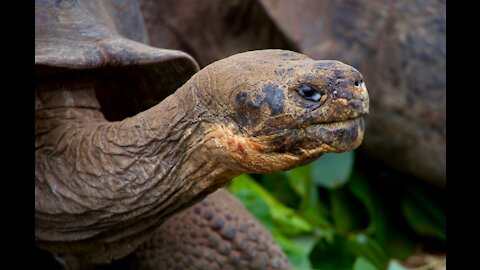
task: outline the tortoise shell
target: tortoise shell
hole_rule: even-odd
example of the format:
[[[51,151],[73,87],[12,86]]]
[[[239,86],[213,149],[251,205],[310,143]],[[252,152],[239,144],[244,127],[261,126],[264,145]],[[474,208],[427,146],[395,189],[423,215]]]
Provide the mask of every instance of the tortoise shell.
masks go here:
[[[66,74],[81,74],[95,77],[99,83],[96,87],[100,102],[107,100],[109,101],[101,105],[105,115],[109,120],[116,120],[134,114],[155,104],[173,92],[199,70],[197,62],[189,55],[181,51],[157,48],[146,45],[148,39],[139,7],[137,2],[129,0],[84,1],[79,0],[41,0],[35,2],[35,73],[37,80],[55,79]]]

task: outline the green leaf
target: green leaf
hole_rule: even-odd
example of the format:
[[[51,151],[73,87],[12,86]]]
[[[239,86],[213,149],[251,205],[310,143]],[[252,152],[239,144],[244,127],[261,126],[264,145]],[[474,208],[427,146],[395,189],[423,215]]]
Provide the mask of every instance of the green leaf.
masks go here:
[[[428,203],[423,203],[411,196],[406,196],[402,201],[402,209],[407,221],[414,230],[419,234],[423,236],[437,238],[441,240],[445,240],[446,236],[445,231],[446,231],[444,219],[435,217],[435,213],[439,211],[436,209],[433,210],[425,205]],[[430,208],[432,208],[431,204]]]
[[[375,266],[366,259],[363,257],[357,257],[357,259],[355,261],[353,266],[353,270],[379,270]]]
[[[348,181],[352,171],[354,162],[354,151],[342,153],[330,153],[324,154],[321,158],[317,160],[312,163],[312,177],[315,184],[322,187],[329,189],[334,189],[339,187],[343,185]]]
[[[288,206],[296,209],[301,202],[302,198],[296,192],[289,183],[289,179],[285,172],[278,172],[270,174],[261,175],[259,181],[262,186],[273,196],[278,200],[284,204]]]
[[[304,197],[308,196],[309,192],[312,187],[311,176],[311,167],[312,166],[309,165],[305,166],[299,167],[286,171],[285,174],[287,176],[289,184],[293,188],[296,193],[302,197]]]
[[[381,270],[386,269],[388,262],[388,258],[384,251],[379,244],[375,240],[368,236],[362,233],[358,233],[356,234],[350,234],[347,239],[348,240],[347,245],[350,251],[357,256],[363,257],[369,261],[377,268]]]
[[[405,259],[415,251],[415,243],[411,236],[407,234],[406,228],[406,224],[402,227],[404,222],[401,218],[400,208],[397,203],[393,204],[390,202],[396,200],[393,196],[393,191],[384,189],[380,190],[376,189],[372,182],[367,181],[364,177],[356,172],[354,172],[348,186],[353,194],[361,201],[368,211],[370,218],[370,224],[365,232],[369,235],[373,236],[383,248],[389,256],[400,259]]]
[[[311,269],[311,264],[309,258],[310,249],[309,246],[303,246],[305,243],[297,242],[297,243],[286,237],[278,231],[274,231],[272,234],[273,236],[282,248],[283,252],[284,251],[293,267],[293,268],[298,269]],[[311,245],[311,243],[306,243],[307,245]]]
[[[290,185],[297,194],[301,196],[301,202],[298,208],[299,211],[306,220],[313,225],[326,229],[330,228],[330,223],[327,218],[328,212],[319,202],[318,192],[311,178],[311,165],[307,165],[284,172],[285,177],[287,178]]]
[[[351,270],[352,268],[355,257],[349,252],[347,248],[347,244],[345,239],[335,234],[333,241],[328,242],[323,240],[317,242],[310,254],[310,258],[312,265],[313,269],[330,270]]]
[[[408,235],[404,228],[397,228],[397,226],[392,224],[394,222],[392,221],[387,223],[391,225],[390,229],[386,230],[388,234],[385,238],[386,242],[384,246],[388,256],[394,258],[403,260],[406,259],[415,252],[416,243],[412,237]]]
[[[366,208],[369,214],[370,218],[370,223],[366,233],[370,234],[374,232],[381,237],[381,242],[384,242],[383,236],[385,235],[386,221],[386,216],[385,209],[383,209],[381,201],[371,186],[361,174],[354,172],[348,186],[351,192],[355,197],[361,201]]]
[[[341,188],[339,189],[331,190],[330,193],[331,215],[336,228],[337,232],[344,235],[356,229],[360,228],[365,217],[361,215],[364,213],[359,210],[357,204],[361,204],[359,200],[354,200],[348,189]]]
[[[294,267],[301,269],[310,269],[311,265],[308,257],[310,252],[316,241],[316,237],[313,234],[313,227],[299,215],[295,213],[293,209],[289,208],[282,204],[250,176],[246,174],[235,178],[227,189],[237,197],[250,212],[264,224],[267,223],[266,227],[272,234],[275,239],[280,245]],[[288,234],[296,235],[303,233],[311,233],[306,236],[300,236],[288,238]]]
[[[444,190],[435,190],[433,187],[414,182],[409,182],[407,186],[407,195],[402,200],[402,209],[407,222],[417,233],[423,236],[435,238],[445,241],[446,223],[445,215],[444,194]]]
[[[387,270],[406,270],[408,269],[402,266],[394,260],[390,260]]]
[[[276,228],[282,233],[286,235],[298,235],[304,233],[309,233],[313,232],[313,227],[292,209],[282,204],[265,189],[260,185],[249,175],[242,175],[232,180],[228,190],[235,195],[239,194],[239,198],[245,206],[255,215],[255,210],[256,206],[251,203],[253,202],[244,202],[245,198],[252,200],[256,196],[262,199],[268,207],[269,213],[274,226]],[[252,194],[250,196],[246,196],[246,194],[250,193]]]
[[[317,238],[313,235],[302,235],[300,236],[295,236],[290,238],[290,240],[302,249],[304,253],[308,256],[315,245],[317,241]]]
[[[300,208],[300,212],[306,221],[307,220],[312,225],[322,229],[323,230],[331,230],[332,226],[328,218],[327,217],[328,213],[326,211],[325,207],[317,202],[311,202],[307,204],[302,204]],[[316,193],[316,190],[312,190],[312,193]],[[313,200],[315,199],[311,199],[309,200]]]
[[[236,190],[234,194],[242,203],[256,218],[258,220],[270,231],[274,228],[273,222],[268,205],[263,198],[259,196],[255,193],[247,189],[242,189],[240,190]]]
[[[444,199],[442,194],[445,190],[436,190],[432,187],[423,185],[420,185],[420,183],[410,182],[407,186],[408,195],[418,203],[418,205],[425,209],[429,214],[434,222],[444,227],[445,225],[445,220]]]

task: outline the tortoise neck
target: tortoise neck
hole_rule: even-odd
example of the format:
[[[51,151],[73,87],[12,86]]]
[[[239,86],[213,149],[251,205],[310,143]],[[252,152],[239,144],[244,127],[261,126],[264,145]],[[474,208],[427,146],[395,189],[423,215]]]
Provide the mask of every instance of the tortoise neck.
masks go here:
[[[195,90],[187,84],[155,106],[132,117],[116,122],[111,122],[108,126],[112,131],[103,135],[104,140],[110,142],[109,149],[117,147],[121,150],[126,150],[135,157],[135,166],[140,170],[149,169],[142,181],[138,179],[126,187],[132,189],[131,193],[144,197],[151,192],[156,204],[161,205],[169,211],[174,210],[188,202],[192,203],[218,187],[222,186],[236,174],[225,167],[212,153],[211,129],[209,123],[208,111],[202,104],[198,104]],[[134,170],[133,166],[129,164],[129,170]]]
[[[60,87],[63,91],[37,90],[36,99],[36,193],[36,237],[41,246],[54,251],[57,242],[69,243],[72,250],[81,249],[88,243],[92,245],[108,242],[112,239],[124,239],[157,226],[172,214],[196,202],[223,185],[238,173],[230,170],[210,153],[215,144],[209,134],[207,109],[195,102],[195,91],[189,83],[152,108],[121,121],[109,122],[103,117],[91,87],[86,84],[70,89]]]

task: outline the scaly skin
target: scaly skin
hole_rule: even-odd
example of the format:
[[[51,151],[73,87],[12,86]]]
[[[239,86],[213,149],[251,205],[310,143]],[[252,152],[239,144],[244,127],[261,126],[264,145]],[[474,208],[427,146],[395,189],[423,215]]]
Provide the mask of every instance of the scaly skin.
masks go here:
[[[181,269],[188,270],[207,269],[211,270],[218,269],[233,269],[266,270],[280,269],[286,270],[291,268],[286,257],[271,235],[242,205],[236,198],[221,188],[209,196],[201,202],[179,213],[161,225],[154,235],[127,258],[129,269],[154,269],[158,270],[165,269]]]
[[[213,63],[196,74],[173,94],[154,107],[122,121],[112,122],[105,120],[96,101],[94,80],[73,86],[62,83],[39,83],[36,90],[36,173],[35,186],[36,208],[35,216],[37,245],[54,253],[73,254],[85,262],[106,263],[129,254],[150,236],[170,216],[190,206],[216,190],[234,177],[243,173],[268,173],[292,168],[312,161],[324,153],[348,151],[357,148],[362,141],[364,128],[362,116],[368,112],[368,94],[359,72],[353,68],[337,61],[315,61],[301,54],[279,50],[264,50],[238,54]],[[321,97],[319,101],[307,100],[299,94],[298,87],[307,83],[318,90]]]

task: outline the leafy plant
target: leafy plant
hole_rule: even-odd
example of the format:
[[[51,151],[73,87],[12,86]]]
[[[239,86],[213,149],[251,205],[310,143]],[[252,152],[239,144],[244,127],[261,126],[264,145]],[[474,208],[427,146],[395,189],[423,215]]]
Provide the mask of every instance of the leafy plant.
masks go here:
[[[308,165],[283,172],[266,175],[242,175],[233,180],[227,189],[240,199],[246,208],[250,210],[271,233],[286,253],[295,269],[306,269],[339,270],[343,269],[366,270],[400,270],[405,269],[396,261],[405,259],[414,253],[417,237],[427,237],[445,241],[445,214],[441,199],[432,197],[428,190],[406,181],[398,181],[389,177],[367,174],[355,167],[355,152],[337,154],[326,154],[316,161]]]

